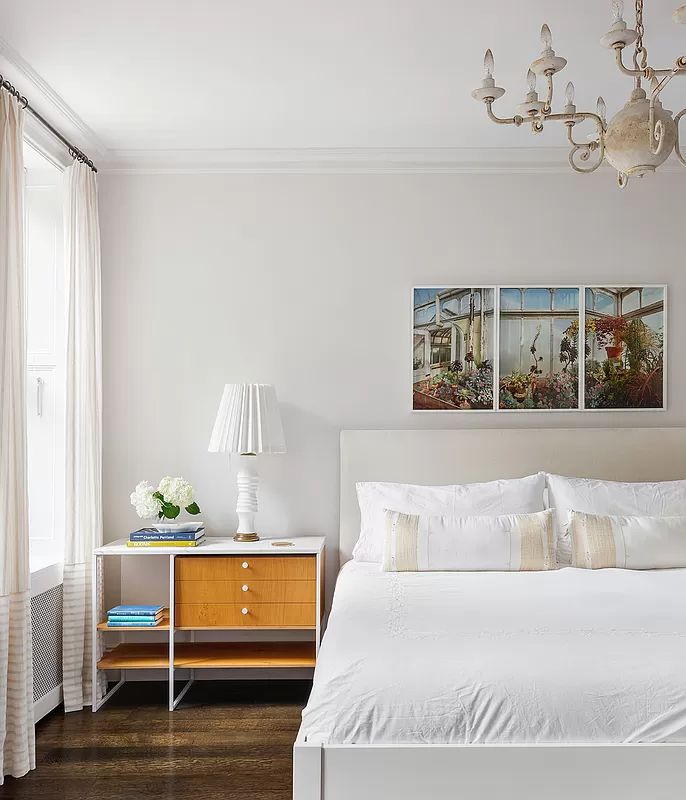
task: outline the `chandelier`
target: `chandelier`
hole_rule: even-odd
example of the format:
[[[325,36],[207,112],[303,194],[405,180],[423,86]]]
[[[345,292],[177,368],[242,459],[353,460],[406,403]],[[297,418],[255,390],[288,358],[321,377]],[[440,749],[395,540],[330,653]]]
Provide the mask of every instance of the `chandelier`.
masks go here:
[[[674,117],[662,106],[660,95],[669,82],[677,75],[686,76],[686,56],[679,57],[672,68],[656,69],[648,65],[648,52],[644,41],[643,0],[635,0],[636,25],[634,30],[624,21],[624,0],[613,0],[614,25],[600,40],[602,46],[615,51],[615,59],[620,72],[634,79],[634,88],[626,105],[607,123],[606,105],[602,97],[598,98],[596,112],[579,112],[574,104],[575,90],[573,82],[566,85],[564,113],[553,113],[554,76],[566,66],[567,61],[554,53],[550,28],[545,23],[541,30],[542,54],[532,63],[527,75],[527,92],[525,101],[517,106],[517,114],[510,118],[499,118],[493,111],[492,104],[506,92],[497,86],[493,77],[494,59],[490,49],[486,51],[484,62],[485,75],[480,87],[472,92],[472,96],[485,104],[488,117],[497,124],[519,126],[529,122],[534,133],[541,133],[547,121],[560,121],[567,127],[567,137],[570,144],[569,163],[576,172],[587,174],[593,172],[606,160],[617,170],[619,187],[626,187],[631,176],[643,177],[664,163],[673,150],[682,165],[686,167],[686,161],[679,148],[679,122],[686,113],[686,107]],[[595,132],[589,135],[584,143],[574,139],[574,126],[589,119],[595,123]],[[547,96],[544,102],[540,101],[537,91],[537,76],[547,78]],[[673,13],[674,22],[686,24],[686,5]],[[625,64],[624,49],[634,43],[633,62],[630,67]],[[649,93],[642,87],[649,86]]]

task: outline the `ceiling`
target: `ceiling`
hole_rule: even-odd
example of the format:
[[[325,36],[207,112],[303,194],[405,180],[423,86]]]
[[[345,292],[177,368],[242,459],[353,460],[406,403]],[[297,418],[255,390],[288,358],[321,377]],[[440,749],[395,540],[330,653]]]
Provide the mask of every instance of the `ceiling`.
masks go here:
[[[239,148],[448,148],[559,147],[565,144],[565,130],[552,124],[536,138],[527,127],[516,130],[487,122],[483,107],[469,96],[482,77],[483,50],[490,46],[495,56],[497,82],[509,91],[495,106],[502,116],[510,115],[525,93],[524,77],[529,63],[538,57],[540,23],[549,23],[556,52],[569,60],[557,87],[559,105],[568,79],[576,82],[578,107],[593,110],[598,93],[605,95],[611,115],[626,99],[632,83],[615,68],[612,54],[597,43],[612,24],[611,0],[492,0],[221,0],[119,0],[115,3],[94,3],[90,0],[0,0],[2,37],[94,133],[108,151],[151,150],[223,150]],[[670,17],[681,0],[646,0],[647,43],[653,60],[665,67],[686,51],[686,26],[675,26]],[[673,84],[665,94],[667,108],[685,105],[684,87]],[[30,87],[20,86],[33,102]]]

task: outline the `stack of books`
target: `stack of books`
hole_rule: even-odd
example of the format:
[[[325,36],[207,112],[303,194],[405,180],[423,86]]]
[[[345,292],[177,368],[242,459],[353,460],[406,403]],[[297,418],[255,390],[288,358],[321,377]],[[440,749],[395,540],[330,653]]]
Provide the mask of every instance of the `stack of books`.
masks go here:
[[[107,627],[155,627],[161,623],[163,616],[163,606],[132,605],[128,606],[121,605],[108,610]]]
[[[201,526],[194,530],[181,532],[159,532],[152,528],[147,528],[139,530],[130,534],[129,539],[126,543],[128,547],[149,547],[153,546],[164,547],[195,547],[201,545],[205,539],[204,527]]]

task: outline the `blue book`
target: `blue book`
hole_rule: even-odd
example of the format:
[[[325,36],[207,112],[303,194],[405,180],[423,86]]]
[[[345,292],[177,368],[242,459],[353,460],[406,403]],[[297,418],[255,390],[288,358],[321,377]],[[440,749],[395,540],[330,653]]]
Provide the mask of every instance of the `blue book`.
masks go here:
[[[108,619],[107,626],[110,627],[155,627],[159,625],[159,621],[134,621],[136,622],[128,621],[112,621]]]
[[[162,605],[121,605],[113,608],[108,611],[108,617],[131,616],[154,616],[164,609]]]
[[[108,622],[158,622],[163,618],[161,613],[155,616],[138,616],[120,615],[108,616]]]
[[[201,537],[204,533],[204,528],[200,527],[196,531],[179,533],[162,533],[147,529],[137,531],[130,534],[129,541],[193,541]]]

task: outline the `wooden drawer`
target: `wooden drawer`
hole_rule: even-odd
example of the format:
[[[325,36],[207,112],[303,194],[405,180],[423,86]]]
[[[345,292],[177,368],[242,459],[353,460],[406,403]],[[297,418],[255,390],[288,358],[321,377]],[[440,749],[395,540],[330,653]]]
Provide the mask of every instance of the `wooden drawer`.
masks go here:
[[[311,603],[316,601],[316,581],[304,580],[253,580],[247,577],[244,581],[214,580],[201,581],[179,580],[175,581],[175,599],[177,604],[194,603],[240,603],[244,605],[251,603]]]
[[[264,580],[274,581],[293,580],[316,581],[316,556],[177,556],[175,560],[175,570],[176,580],[185,581],[240,581],[244,582]]]
[[[316,603],[249,603],[198,603],[194,604],[180,603],[175,606],[175,626],[191,628],[216,627],[265,627],[269,628],[288,627],[314,627],[316,623]],[[243,614],[243,608],[248,611]]]

